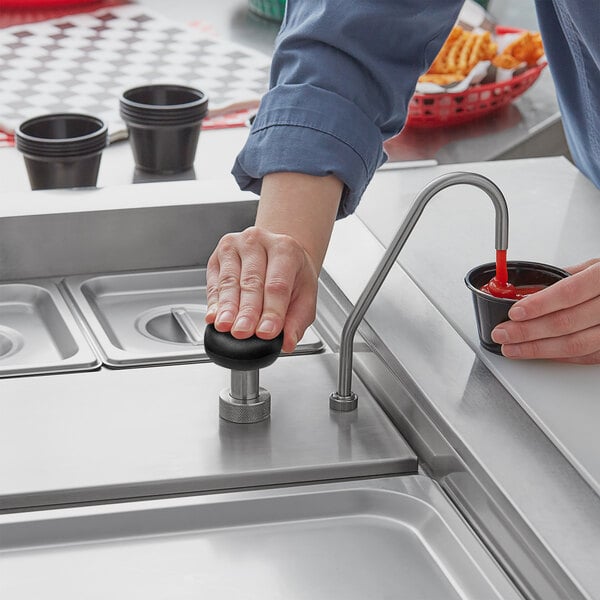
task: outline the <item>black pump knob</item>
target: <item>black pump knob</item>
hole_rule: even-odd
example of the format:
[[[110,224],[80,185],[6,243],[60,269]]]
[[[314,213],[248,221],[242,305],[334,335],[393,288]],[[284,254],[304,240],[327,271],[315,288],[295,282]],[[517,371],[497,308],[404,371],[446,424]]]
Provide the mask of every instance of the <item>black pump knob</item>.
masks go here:
[[[231,384],[230,388],[222,390],[219,396],[219,414],[222,419],[239,424],[257,423],[270,417],[270,393],[259,385],[259,370],[272,364],[280,354],[283,342],[283,333],[271,340],[263,340],[255,336],[241,340],[235,338],[229,333],[218,332],[212,324],[205,326],[204,345],[206,354],[215,363],[230,370]]]
[[[264,340],[255,336],[245,339],[237,339],[227,332],[219,332],[210,324],[205,327],[204,338],[204,344],[205,352],[212,361],[220,366],[236,371],[249,371],[264,368],[272,364],[279,356],[283,342],[283,331],[273,340]]]

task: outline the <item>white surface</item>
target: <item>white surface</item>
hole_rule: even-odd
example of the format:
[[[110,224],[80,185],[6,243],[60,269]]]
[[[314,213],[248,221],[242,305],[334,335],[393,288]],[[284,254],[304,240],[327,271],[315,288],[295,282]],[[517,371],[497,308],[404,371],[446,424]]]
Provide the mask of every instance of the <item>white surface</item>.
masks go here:
[[[122,141],[112,144],[104,150],[101,160],[97,184],[99,188],[128,185],[134,183],[165,181],[184,179],[190,180],[223,179],[235,184],[230,172],[237,154],[241,150],[249,131],[245,126],[237,128],[202,131],[199,139],[193,172],[186,172],[177,176],[162,177],[149,175],[136,171],[130,146],[128,141]],[[0,194],[6,191],[10,194],[3,194],[3,202],[14,193],[26,193],[31,190],[22,154],[14,147],[0,148]],[[35,192],[43,195],[54,194],[64,194],[66,190]]]
[[[214,203],[253,199],[257,198],[253,193],[240,191],[233,178],[228,178],[216,180],[205,178],[198,181],[172,181],[148,183],[116,185],[104,187],[90,188],[12,192],[2,196],[2,217],[8,217],[60,213],[72,213],[129,209],[138,207],[194,205],[205,202]]]

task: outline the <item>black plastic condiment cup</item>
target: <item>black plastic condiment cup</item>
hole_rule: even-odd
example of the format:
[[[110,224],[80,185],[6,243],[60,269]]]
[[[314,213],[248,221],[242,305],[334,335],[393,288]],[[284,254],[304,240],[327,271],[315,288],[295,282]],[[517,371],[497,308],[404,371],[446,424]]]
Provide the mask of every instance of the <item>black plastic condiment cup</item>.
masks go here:
[[[479,289],[489,282],[496,275],[496,264],[492,262],[478,266],[469,271],[465,277],[465,283],[471,291],[472,295],[479,338],[481,346],[491,352],[501,355],[501,345],[493,341],[491,335],[494,328],[501,323],[509,320],[508,313],[512,306],[518,300],[496,297]],[[508,282],[516,286],[535,286],[540,285],[549,286],[569,276],[568,272],[557,267],[537,262],[519,261],[507,261]]]
[[[120,99],[120,114],[127,127],[136,168],[152,173],[169,174],[183,172],[193,167],[202,123],[208,112],[208,99],[205,93],[195,88],[172,84],[152,84],[130,89],[124,92]]]
[[[102,153],[108,142],[107,125],[100,119],[90,115],[74,113],[54,113],[31,118],[20,124],[15,131],[15,146],[23,155],[32,190],[59,188],[92,187],[96,185]]]

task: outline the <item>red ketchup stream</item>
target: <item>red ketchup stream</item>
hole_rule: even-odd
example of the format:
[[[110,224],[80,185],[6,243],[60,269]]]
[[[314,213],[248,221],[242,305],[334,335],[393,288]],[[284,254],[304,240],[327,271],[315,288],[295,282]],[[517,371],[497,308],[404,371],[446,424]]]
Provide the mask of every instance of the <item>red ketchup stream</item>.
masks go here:
[[[519,300],[546,287],[545,285],[516,286],[508,282],[508,274],[506,256],[506,250],[496,250],[496,275],[486,284],[481,287],[481,291],[485,292],[495,297]]]

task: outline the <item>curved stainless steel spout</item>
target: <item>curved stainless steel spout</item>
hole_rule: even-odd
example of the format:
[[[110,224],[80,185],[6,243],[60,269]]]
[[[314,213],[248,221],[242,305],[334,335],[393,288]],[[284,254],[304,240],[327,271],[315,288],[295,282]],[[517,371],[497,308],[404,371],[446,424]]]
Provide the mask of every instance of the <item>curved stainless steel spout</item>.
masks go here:
[[[467,172],[456,172],[443,175],[430,182],[419,194],[404,220],[395,237],[369,281],[348,318],[343,328],[340,346],[340,356],[337,391],[330,395],[330,408],[339,411],[351,411],[357,408],[358,397],[351,389],[352,377],[353,343],[355,333],[367,310],[382,284],[427,204],[439,191],[454,185],[464,184],[475,186],[486,192],[494,205],[495,211],[495,246],[497,250],[506,250],[508,243],[508,208],[502,192],[491,180],[479,174]]]

